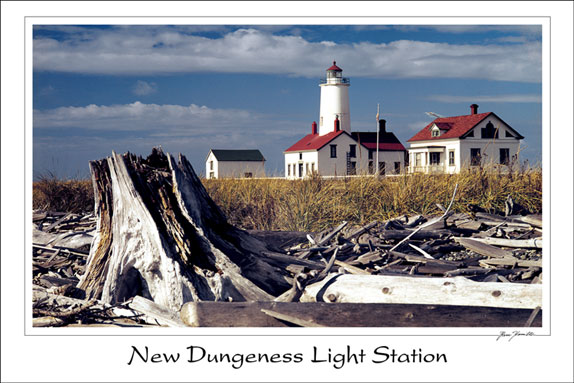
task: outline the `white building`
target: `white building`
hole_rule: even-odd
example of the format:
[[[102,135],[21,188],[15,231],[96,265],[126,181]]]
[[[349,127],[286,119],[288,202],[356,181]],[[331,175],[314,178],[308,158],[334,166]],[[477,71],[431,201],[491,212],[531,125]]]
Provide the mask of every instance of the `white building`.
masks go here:
[[[518,161],[520,142],[524,137],[511,127],[495,114],[491,112],[478,114],[478,105],[472,103],[470,114],[461,116],[437,118],[420,131],[408,141],[410,145],[409,151],[409,172],[438,173],[458,173],[462,168],[478,166],[491,165],[504,169],[514,161]]]
[[[211,149],[206,160],[206,178],[241,178],[264,177],[265,173],[264,167],[265,159],[259,150],[223,150]]]
[[[301,178],[315,174],[322,176],[341,176],[367,174],[374,174],[377,168],[376,161],[378,156],[380,174],[397,174],[405,171],[405,162],[406,150],[393,133],[386,131],[386,120],[379,120],[379,132],[352,132],[350,120],[349,95],[350,80],[342,76],[342,70],[334,61],[332,66],[326,70],[326,78],[321,80],[319,85],[321,90],[319,127],[313,122],[311,132],[290,147],[284,152],[285,158],[285,177],[291,179]]]

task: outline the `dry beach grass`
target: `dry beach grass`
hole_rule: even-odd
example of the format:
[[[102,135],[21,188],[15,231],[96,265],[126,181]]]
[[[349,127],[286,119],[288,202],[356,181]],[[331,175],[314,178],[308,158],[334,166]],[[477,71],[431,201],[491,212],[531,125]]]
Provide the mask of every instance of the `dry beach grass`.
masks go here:
[[[491,212],[504,212],[506,197],[511,196],[513,201],[533,213],[542,213],[542,170],[538,168],[528,168],[505,173],[484,168],[464,171],[455,175],[433,175],[417,174],[375,178],[371,176],[362,176],[339,179],[325,179],[314,177],[295,181],[275,178],[263,179],[204,179],[203,183],[210,195],[221,208],[232,224],[245,229],[299,231],[319,231],[346,221],[352,224],[365,224],[374,220],[384,220],[403,215],[424,214],[439,214],[437,203],[448,205],[455,184],[459,185],[453,211],[466,212],[474,205]],[[93,207],[93,193],[91,180],[64,180],[51,176],[43,176],[33,184],[33,208],[38,209],[75,213],[91,211]]]

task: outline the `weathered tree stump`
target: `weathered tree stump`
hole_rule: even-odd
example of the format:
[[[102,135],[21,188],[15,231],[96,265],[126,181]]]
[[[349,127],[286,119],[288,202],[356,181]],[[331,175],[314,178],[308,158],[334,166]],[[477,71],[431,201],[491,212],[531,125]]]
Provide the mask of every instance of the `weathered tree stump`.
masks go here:
[[[271,300],[291,287],[286,271],[271,265],[263,254],[267,249],[264,244],[247,233],[229,224],[220,209],[209,196],[186,158],[180,154],[177,161],[171,156],[155,148],[147,159],[128,153],[121,155],[114,153],[110,157],[90,163],[95,199],[95,210],[97,217],[97,228],[88,259],[86,270],[77,287],[85,289],[87,299],[96,298],[111,304],[124,301],[139,294],[169,309],[179,310],[184,303],[190,301],[260,301]]]

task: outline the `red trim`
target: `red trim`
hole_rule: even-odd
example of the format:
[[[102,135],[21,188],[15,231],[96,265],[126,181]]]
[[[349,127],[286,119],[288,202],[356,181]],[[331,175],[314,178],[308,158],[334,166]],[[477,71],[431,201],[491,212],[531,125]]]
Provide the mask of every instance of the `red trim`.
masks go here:
[[[342,73],[342,69],[340,68],[336,65],[336,61],[333,61],[333,65],[326,70],[329,71],[341,71]]]
[[[379,150],[386,151],[405,151],[405,150],[404,146],[400,143],[387,143],[381,142],[379,145]],[[367,149],[376,150],[376,142],[363,143],[362,141],[361,145],[367,148]]]

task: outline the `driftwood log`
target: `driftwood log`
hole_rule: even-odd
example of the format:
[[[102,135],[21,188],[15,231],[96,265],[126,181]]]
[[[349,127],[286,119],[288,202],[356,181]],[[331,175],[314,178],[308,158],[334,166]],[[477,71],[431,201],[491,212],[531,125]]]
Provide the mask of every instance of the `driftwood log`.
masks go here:
[[[177,161],[170,155],[154,148],[150,156],[144,158],[128,153],[121,155],[113,153],[111,157],[89,163],[94,190],[97,226],[84,274],[77,286],[85,291],[87,299],[95,298],[111,304],[122,302],[138,295],[151,300],[161,306],[178,311],[186,301],[270,301],[291,287],[291,280],[284,269],[275,266],[277,261],[263,254],[270,251],[262,242],[228,223],[223,213],[209,196],[186,158],[180,154]]]
[[[411,304],[476,306],[505,308],[532,309],[542,306],[542,285],[534,284],[475,282],[460,276],[451,278],[437,278],[398,276],[368,275],[352,275],[332,274],[321,282],[307,286],[301,297],[300,302],[362,303]]]
[[[409,304],[355,303],[339,303],[335,304],[324,302],[303,303],[299,302],[189,302],[184,305],[180,313],[182,321],[187,325],[193,327],[286,327],[290,326],[313,327],[530,327],[542,327],[541,310],[472,306]]]

